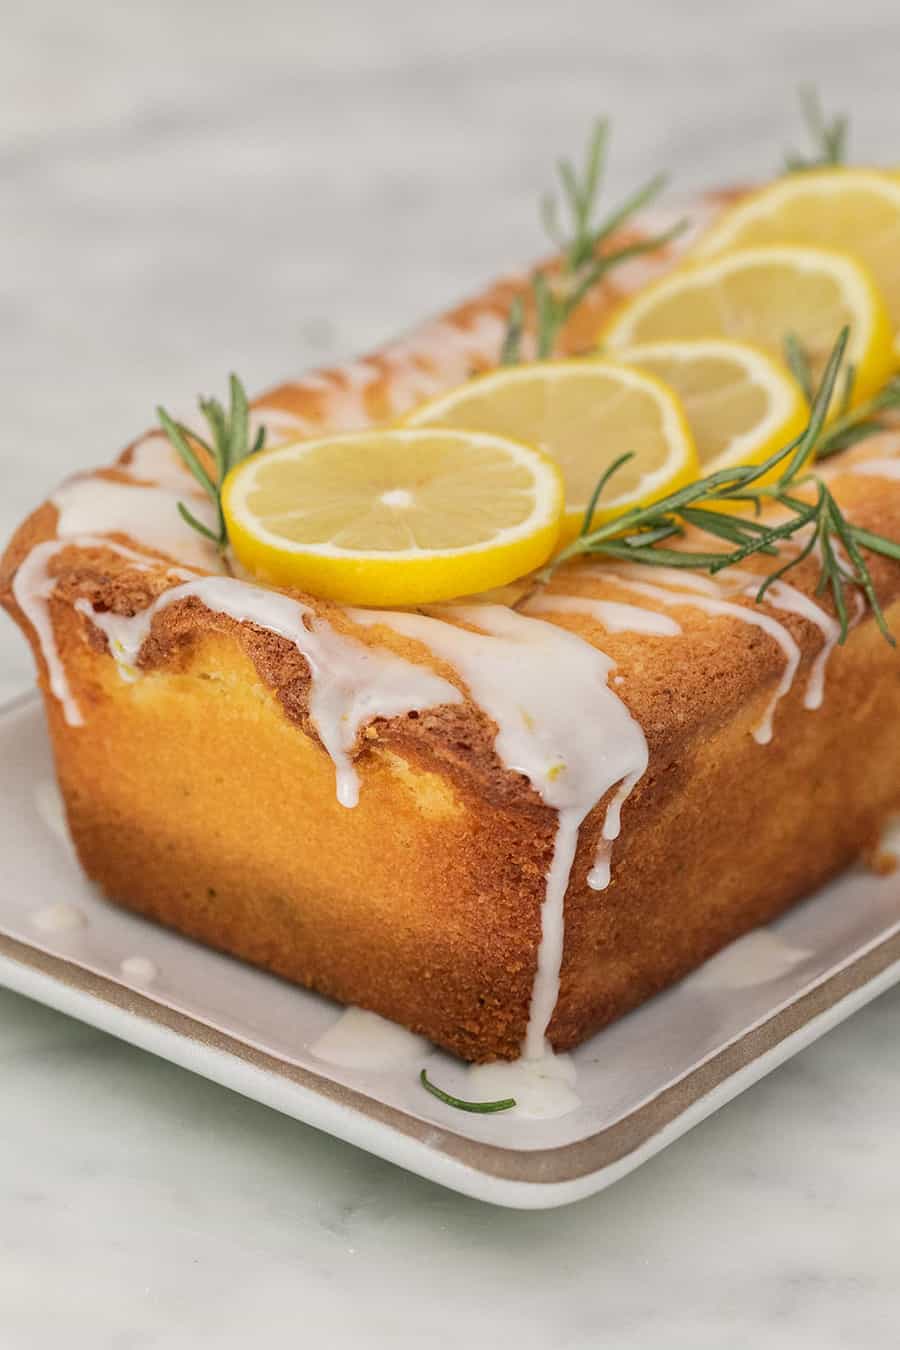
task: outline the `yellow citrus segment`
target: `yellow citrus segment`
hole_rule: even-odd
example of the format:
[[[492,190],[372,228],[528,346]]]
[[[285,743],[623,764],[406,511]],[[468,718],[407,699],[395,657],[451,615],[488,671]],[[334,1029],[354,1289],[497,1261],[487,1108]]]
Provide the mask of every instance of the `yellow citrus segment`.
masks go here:
[[[566,503],[564,538],[578,531],[597,480],[615,459],[630,451],[634,456],[612,478],[594,519],[601,520],[662,495],[699,476],[699,466],[687,422],[677,398],[654,376],[611,362],[589,359],[529,363],[497,370],[415,409],[406,425],[451,427],[492,432],[533,443],[557,461],[565,479]]]
[[[269,584],[296,587],[339,602],[383,606],[430,603],[501,586],[541,565],[550,555],[558,538],[563,502],[562,476],[553,461],[532,447],[490,434],[433,430],[386,430],[355,433],[296,443],[248,458],[231,472],[223,489],[223,504],[233,553],[244,567]]]
[[[756,347],[726,339],[688,339],[646,343],[624,348],[619,354],[622,361],[652,373],[675,391],[682,403],[692,432],[703,475],[732,465],[760,463],[799,434],[809,418],[803,391],[789,372]]]
[[[791,174],[748,196],[728,211],[699,241],[695,253],[709,255],[741,247],[775,244],[795,244],[844,250],[854,255],[869,268],[885,299],[894,330],[900,330],[900,179],[896,174],[861,168],[839,167]]]
[[[772,246],[742,249],[685,265],[635,295],[612,316],[600,339],[610,350],[641,342],[686,338],[729,337],[759,346],[777,361],[783,359],[785,337],[794,334],[806,352],[814,378],[818,378],[842,326],[851,326],[846,358],[856,366],[855,398],[857,402],[873,394],[896,368],[892,331],[886,306],[868,270],[848,254],[814,248]]]

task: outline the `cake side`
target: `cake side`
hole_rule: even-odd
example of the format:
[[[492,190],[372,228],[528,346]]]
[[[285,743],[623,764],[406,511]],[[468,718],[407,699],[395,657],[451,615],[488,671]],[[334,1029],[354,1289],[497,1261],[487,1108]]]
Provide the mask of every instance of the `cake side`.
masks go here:
[[[105,652],[86,649],[78,687],[94,691],[89,736],[65,723],[52,696],[47,706],[68,815],[82,864],[110,898],[207,943],[344,1002],[367,1007],[404,1024],[466,1059],[514,1058],[526,1029],[555,823],[545,807],[494,802],[450,779],[444,767],[384,746],[376,726],[368,740],[359,805],[349,812],[335,800],[333,768],[316,743],[289,721],[234,639],[210,632],[132,685],[123,681]],[[844,866],[871,842],[898,798],[895,767],[900,746],[900,688],[893,655],[868,621],[831,660],[827,708],[804,710],[802,682],[784,699],[773,744],[760,746],[751,735],[760,708],[751,702],[732,720],[699,723],[674,757],[652,756],[649,770],[626,804],[607,889],[599,894],[587,885],[603,810],[582,831],[566,901],[566,931],[559,1000],[547,1034],[555,1050],[568,1049],[685,973],[747,930],[768,921]]]

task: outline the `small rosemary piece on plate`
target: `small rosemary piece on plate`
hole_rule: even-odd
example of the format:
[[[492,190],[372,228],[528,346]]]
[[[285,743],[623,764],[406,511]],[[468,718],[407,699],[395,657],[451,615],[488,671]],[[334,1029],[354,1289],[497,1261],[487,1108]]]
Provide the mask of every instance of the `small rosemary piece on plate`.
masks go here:
[[[420,1075],[420,1082],[427,1091],[443,1102],[457,1109],[473,1113],[491,1114],[508,1110],[516,1106],[516,1099],[508,1098],[491,1101],[476,1102],[458,1098],[447,1093],[429,1080],[426,1069],[422,1068]]]
[[[239,377],[233,374],[230,378],[230,402],[228,410],[215,398],[199,398],[198,403],[209,429],[209,440],[175,420],[160,405],[157,409],[158,419],[169,440],[187,468],[213,503],[216,511],[216,530],[211,530],[197,518],[183,502],[178,502],[178,510],[185,522],[216,545],[220,553],[224,553],[228,545],[228,534],[221,501],[221,488],[228,471],[244,459],[262,449],[265,441],[265,427],[260,427],[251,445],[248,398]],[[213,477],[191,443],[196,442],[211,460],[215,473]]]
[[[609,240],[638,211],[655,199],[666,184],[666,175],[658,174],[629,197],[605,219],[595,221],[597,201],[602,182],[610,124],[604,118],[597,123],[589,140],[581,172],[570,160],[561,160],[558,166],[562,200],[568,219],[568,228],[563,227],[559,200],[552,192],[542,199],[541,212],[547,233],[562,253],[558,267],[535,271],[529,286],[535,319],[535,349],[538,360],[553,357],[561,330],[589,292],[615,267],[633,257],[658,250],[682,232],[687,223],[683,220],[659,235],[636,240],[606,249]],[[523,297],[518,295],[510,308],[501,359],[502,365],[521,362],[525,312]]]
[[[849,118],[843,114],[836,115],[830,122],[826,121],[820,97],[815,86],[803,85],[797,90],[802,112],[814,153],[808,157],[790,152],[784,157],[788,172],[795,172],[821,168],[842,166],[846,161],[847,139],[849,128]]]
[[[845,587],[854,586],[863,592],[884,637],[893,644],[864,555],[865,550],[900,562],[900,544],[849,522],[824,481],[807,467],[810,459],[833,453],[832,437],[851,434],[825,425],[850,333],[845,328],[837,339],[810,408],[809,422],[802,433],[759,465],[720,469],[646,506],[638,507],[595,528],[592,523],[598,500],[612,477],[632,456],[624,454],[610,465],[598,482],[585,513],[580,534],[538,575],[545,581],[561,563],[583,556],[602,556],[646,565],[701,569],[715,575],[757,553],[777,557],[779,542],[795,537],[803,546],[778,568],[762,579],[755,600],[762,601],[769,586],[817,550],[821,568],[816,592],[830,591],[841,628],[840,641],[846,640],[849,626]],[[683,536],[687,526],[696,528],[732,546],[729,550],[702,552],[665,547],[666,542]],[[771,526],[756,517],[765,504],[778,504],[788,515]],[[761,483],[762,478],[780,465],[784,467],[776,481]],[[722,507],[732,502],[740,509],[732,514]]]

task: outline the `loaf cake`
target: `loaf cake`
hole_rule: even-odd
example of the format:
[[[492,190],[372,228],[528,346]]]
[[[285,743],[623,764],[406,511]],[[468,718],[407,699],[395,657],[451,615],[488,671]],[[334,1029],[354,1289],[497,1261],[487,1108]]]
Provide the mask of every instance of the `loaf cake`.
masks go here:
[[[71,832],[84,870],[110,900],[332,998],[391,1018],[471,1062],[569,1049],[812,891],[871,845],[900,797],[900,666],[861,602],[843,646],[830,602],[815,594],[817,567],[811,558],[755,603],[760,560],[716,578],[583,560],[562,566],[548,583],[423,611],[352,610],[227,574],[214,550],[178,517],[177,500],[204,507],[165,436],[148,432],[107,468],[72,477],[17,530],[0,567],[2,601],[33,647]],[[523,272],[373,356],[276,387],[253,406],[273,445],[318,431],[379,425],[498,361],[509,304],[529,281]],[[900,539],[900,440],[888,432],[834,461],[830,486],[855,523]],[[690,234],[653,256],[627,263],[591,292],[560,338],[563,353],[584,350],[621,297],[671,265],[691,242]],[[873,555],[870,565],[888,620],[900,632],[900,566]],[[694,234],[719,211],[725,196],[703,199],[692,214]]]

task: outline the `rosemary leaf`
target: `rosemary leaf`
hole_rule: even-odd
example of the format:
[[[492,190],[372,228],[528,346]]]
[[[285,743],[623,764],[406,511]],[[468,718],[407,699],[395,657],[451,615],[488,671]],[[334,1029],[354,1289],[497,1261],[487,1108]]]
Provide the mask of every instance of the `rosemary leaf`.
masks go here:
[[[218,534],[209,529],[207,526],[198,520],[183,502],[179,501],[177,504],[177,510],[186,523],[214,543],[218,544],[219,540]]]
[[[157,407],[157,413],[161,426],[188,469],[214,503],[216,499],[216,487],[203,465],[189,444],[190,432],[179,424],[175,423],[163,407]]]
[[[524,304],[521,296],[516,296],[510,308],[506,330],[500,356],[500,366],[518,363],[521,357],[521,347],[524,328]]]
[[[900,543],[873,533],[859,526],[854,526],[853,530],[857,543],[869,550],[896,561],[900,561]]]
[[[846,162],[847,142],[849,127],[848,117],[842,114],[835,116],[831,122],[827,122],[816,86],[804,85],[797,90],[802,113],[813,151],[810,157],[789,153],[786,157],[786,166],[789,171],[794,172],[818,168],[840,166]]]
[[[844,546],[854,570],[853,579],[856,585],[862,589],[882,634],[891,646],[896,646],[896,641],[889,629],[881,607],[867,566],[859,549],[854,529],[847,521],[831,493],[826,488],[826,493],[831,524]]]
[[[224,554],[228,545],[227,528],[221,502],[221,488],[230,469],[249,455],[258,453],[265,444],[265,428],[261,426],[251,446],[249,442],[249,405],[243,385],[236,375],[232,374],[229,381],[230,403],[228,412],[216,398],[201,398],[197,401],[209,428],[209,441],[173,420],[164,408],[158,406],[157,415],[161,426],[178,455],[214,505],[217,513],[217,529],[212,531],[198,519],[182,501],[177,504],[179,515],[196,531],[216,544],[220,552]],[[193,447],[192,442],[200,446],[210,457],[215,469],[215,478],[211,475]]]
[[[800,387],[808,404],[812,402],[814,392],[812,375],[807,355],[796,334],[791,333],[787,335],[784,342],[786,362]]]
[[[844,387],[840,407],[839,414],[842,418],[849,412],[853,401],[857,372],[857,368],[855,363],[849,362],[845,370]]]
[[[229,379],[230,411],[226,457],[226,472],[246,456],[249,438],[249,407],[245,391],[242,384],[232,372]]]
[[[634,457],[634,452],[626,452],[614,460],[601,475],[593,491],[581,525],[580,534],[584,535],[588,533],[592,522],[597,503],[607,483],[620,468]]]

